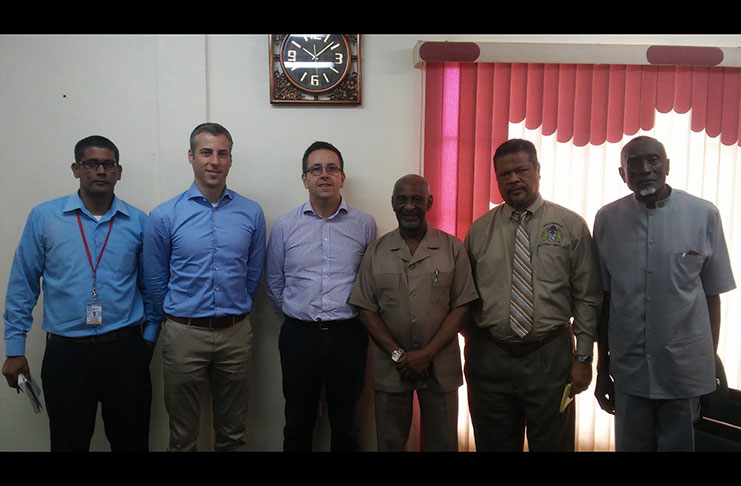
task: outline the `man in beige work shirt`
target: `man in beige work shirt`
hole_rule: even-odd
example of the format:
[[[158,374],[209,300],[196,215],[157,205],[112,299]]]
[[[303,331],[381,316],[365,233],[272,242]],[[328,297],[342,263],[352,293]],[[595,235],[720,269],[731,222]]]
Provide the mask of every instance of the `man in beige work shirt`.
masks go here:
[[[598,268],[588,227],[580,215],[542,199],[539,193],[539,165],[534,144],[524,140],[515,139],[501,144],[494,156],[494,166],[500,192],[505,203],[491,210],[473,223],[465,241],[480,299],[471,309],[474,326],[467,335],[465,354],[465,372],[468,385],[469,401],[477,451],[502,450],[523,451],[525,429],[530,451],[573,451],[575,415],[573,403],[560,413],[562,395],[567,384],[571,384],[570,396],[584,391],[589,385],[592,375],[592,355],[601,296]],[[521,231],[518,212],[523,212]]]
[[[392,197],[392,205],[400,227],[372,243],[364,255],[349,302],[359,308],[359,317],[373,339],[370,351],[372,384],[374,388],[378,451],[402,451],[407,443],[412,417],[412,398],[416,389],[420,407],[424,450],[457,451],[457,420],[458,410],[457,389],[463,383],[457,334],[468,313],[468,304],[478,298],[467,255],[460,240],[427,224],[426,215],[432,204],[428,181],[417,175],[409,175],[397,180]]]

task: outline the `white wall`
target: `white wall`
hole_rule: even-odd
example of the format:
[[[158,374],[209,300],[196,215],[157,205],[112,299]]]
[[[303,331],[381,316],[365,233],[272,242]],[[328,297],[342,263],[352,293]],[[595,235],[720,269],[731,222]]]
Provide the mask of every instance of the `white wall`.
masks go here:
[[[397,226],[389,205],[392,184],[403,174],[421,171],[422,70],[412,67],[412,49],[417,40],[466,40],[700,45],[739,46],[739,36],[682,37],[678,36],[451,36],[421,35],[365,35],[362,39],[363,106],[349,107],[272,106],[269,102],[268,36],[53,35],[0,36],[0,163],[4,173],[0,181],[0,207],[4,208],[0,238],[0,302],[4,301],[9,268],[29,210],[42,201],[73,192],[78,186],[70,171],[74,143],[87,135],[100,134],[111,138],[120,149],[124,175],[117,186],[117,195],[148,213],[156,205],[186,189],[193,177],[186,157],[190,130],[202,121],[216,121],[227,127],[234,137],[233,164],[228,183],[231,188],[262,204],[269,228],[278,215],[304,202],[307,196],[300,180],[300,158],[305,148],[316,139],[330,141],[343,151],[347,179],[343,195],[353,204],[375,215],[382,234]],[[280,323],[261,288],[251,317],[255,330],[255,369],[248,421],[248,449],[263,451],[282,449],[283,403],[277,342]],[[48,421],[45,414],[33,415],[24,398],[5,386],[0,386],[0,450],[48,451]],[[161,351],[158,346],[152,363],[153,397],[150,449],[164,451],[167,441],[167,419],[162,396]],[[44,349],[44,333],[40,330],[41,304],[34,310],[35,321],[26,348],[33,376],[38,378]],[[361,403],[361,447],[367,451],[376,449],[371,392],[367,388]],[[327,415],[320,417],[316,441],[318,450],[328,449]],[[92,450],[109,450],[99,419]]]

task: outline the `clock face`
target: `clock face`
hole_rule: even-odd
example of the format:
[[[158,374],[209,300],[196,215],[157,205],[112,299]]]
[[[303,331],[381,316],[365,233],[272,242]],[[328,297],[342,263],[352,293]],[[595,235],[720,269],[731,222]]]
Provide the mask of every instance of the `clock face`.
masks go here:
[[[346,38],[341,34],[289,34],[283,41],[280,52],[280,63],[287,78],[300,89],[310,92],[318,93],[330,90],[338,85],[347,75],[351,61],[351,52]]]

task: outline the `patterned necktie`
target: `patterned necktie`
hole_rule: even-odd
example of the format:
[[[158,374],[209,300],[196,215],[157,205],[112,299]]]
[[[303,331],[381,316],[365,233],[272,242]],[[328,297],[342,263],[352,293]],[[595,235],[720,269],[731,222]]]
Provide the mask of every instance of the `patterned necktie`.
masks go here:
[[[533,298],[532,275],[530,248],[528,234],[523,225],[527,215],[526,211],[514,211],[511,217],[518,223],[515,241],[515,247],[512,265],[513,269],[512,278],[512,288],[510,306],[510,326],[518,336],[523,337],[531,331],[533,323]]]

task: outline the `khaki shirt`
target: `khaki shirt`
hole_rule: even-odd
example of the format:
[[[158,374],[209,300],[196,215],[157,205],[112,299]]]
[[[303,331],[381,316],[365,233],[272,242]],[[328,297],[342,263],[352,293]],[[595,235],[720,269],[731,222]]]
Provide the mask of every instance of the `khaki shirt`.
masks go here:
[[[533,274],[534,314],[533,331],[522,340],[510,329],[509,310],[511,290],[512,260],[517,222],[512,219],[513,208],[505,203],[492,209],[474,222],[465,240],[465,246],[469,253],[474,278],[481,299],[472,306],[472,318],[478,327],[487,327],[496,339],[511,342],[527,342],[535,340],[563,325],[573,317],[573,329],[577,339],[577,354],[592,355],[602,297],[598,265],[589,230],[584,220],[575,212],[539,198],[527,209],[530,213],[525,224],[529,235]]]
[[[447,315],[454,309],[478,298],[466,253],[461,241],[445,232],[430,227],[412,256],[398,229],[385,235],[371,244],[363,257],[349,303],[376,313],[381,317],[390,333],[405,350],[421,349],[433,338]],[[462,384],[459,344],[455,339],[435,356],[431,365],[430,378],[413,383],[403,382],[389,354],[372,340],[370,350],[372,384],[374,389],[394,393],[417,389],[445,392],[454,390]]]

